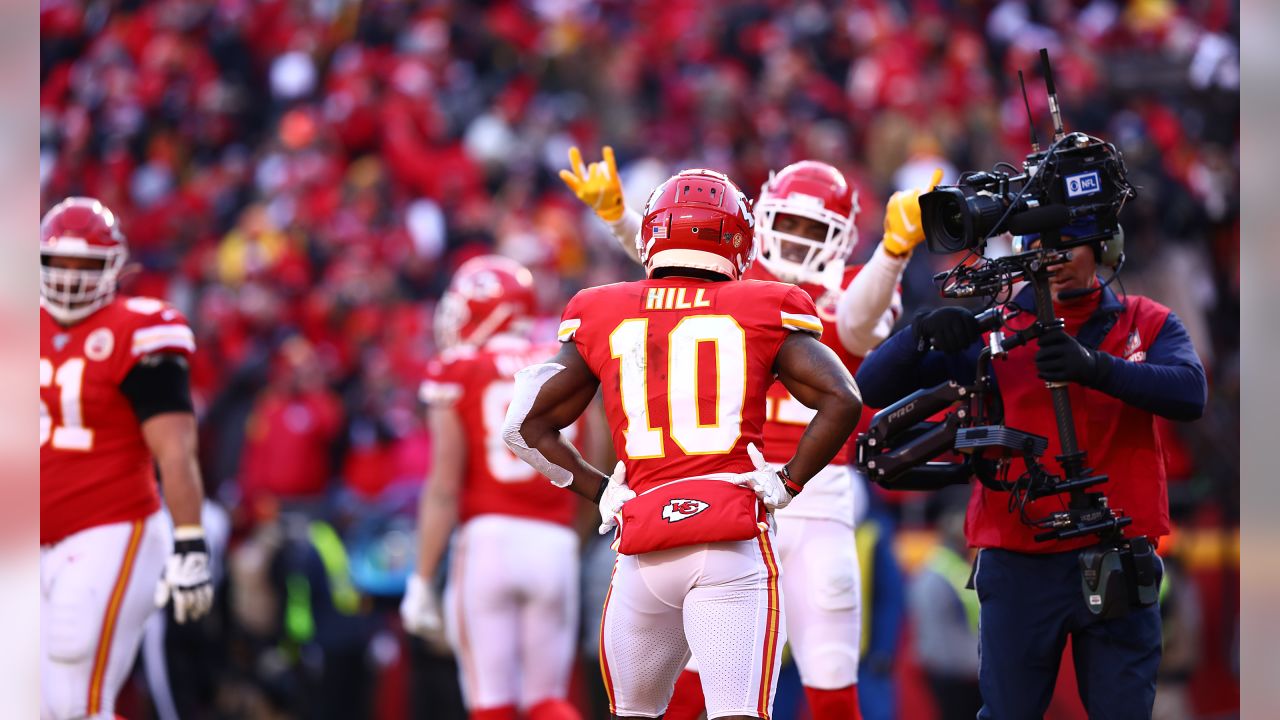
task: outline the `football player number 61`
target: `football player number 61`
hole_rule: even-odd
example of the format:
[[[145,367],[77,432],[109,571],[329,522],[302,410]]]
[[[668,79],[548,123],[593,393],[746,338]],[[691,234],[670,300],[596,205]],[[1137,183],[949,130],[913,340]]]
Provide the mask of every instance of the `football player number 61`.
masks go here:
[[[722,315],[692,315],[682,319],[668,335],[667,384],[671,438],[686,455],[725,454],[732,450],[740,436],[746,380],[746,355],[745,332],[733,317]],[[648,402],[648,366],[661,358],[648,358],[648,318],[634,318],[622,321],[610,335],[611,356],[620,362],[620,393],[627,424],[625,431],[625,450],[629,459],[664,457],[662,429],[653,427]],[[700,417],[698,405],[699,391],[699,350],[702,343],[711,343],[715,351],[715,416],[709,419]]]

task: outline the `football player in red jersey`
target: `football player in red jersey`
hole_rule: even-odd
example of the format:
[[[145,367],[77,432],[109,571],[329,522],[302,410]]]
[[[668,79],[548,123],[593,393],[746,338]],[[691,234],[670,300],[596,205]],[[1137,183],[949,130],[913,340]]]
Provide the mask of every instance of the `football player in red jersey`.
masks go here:
[[[427,404],[434,451],[430,480],[422,496],[419,514],[419,549],[416,571],[410,578],[400,612],[407,630],[428,639],[445,628],[460,665],[465,700],[473,720],[514,720],[519,712],[526,720],[574,720],[579,714],[566,700],[577,635],[579,537],[572,527],[580,501],[538,480],[537,473],[505,447],[500,434],[518,370],[555,351],[523,339],[535,305],[531,273],[512,259],[491,255],[470,259],[457,270],[438,307],[435,327],[442,353],[430,366],[420,395]],[[457,524],[443,620],[431,583],[450,537]]]
[[[913,248],[923,240],[916,190],[896,193],[887,204],[884,238],[866,266],[845,263],[856,242],[857,193],[839,170],[825,163],[801,160],[770,176],[753,208],[760,248],[760,260],[745,273],[746,278],[787,282],[799,286],[815,303],[824,331],[822,340],[853,374],[864,356],[889,335],[902,309],[897,287]],[[788,637],[815,720],[847,720],[859,716],[856,689],[861,619],[859,566],[853,539],[855,478],[849,464],[851,447],[847,445],[808,484],[805,494],[779,513],[778,556],[785,569],[782,584],[787,603]],[[625,206],[612,148],[603,148],[604,160],[584,167],[577,147],[570,149],[570,170],[561,171],[562,180],[605,221],[631,256],[640,216]],[[800,404],[781,382],[770,388],[764,436],[764,457],[771,463],[785,462],[794,451],[814,411]],[[680,680],[667,719],[690,720],[702,712],[696,657]],[[872,413],[865,413],[859,430],[864,430]]]
[[[616,523],[618,557],[602,621],[599,655],[613,714],[623,717],[657,717],[665,712],[678,675],[693,654],[699,659],[708,717],[769,717],[785,633],[770,511],[781,508],[838,453],[856,425],[862,405],[848,370],[820,339],[823,328],[812,299],[800,287],[744,278],[756,255],[755,226],[744,196],[724,175],[706,170],[687,170],[662,183],[650,196],[635,244],[649,279],[583,290],[568,303],[560,329],[561,351],[550,361],[521,371],[505,427],[507,444],[551,479],[600,504],[603,532]],[[608,479],[580,458],[558,433],[582,412],[599,387],[622,461]],[[777,378],[813,415],[783,465],[768,464],[756,448],[764,439],[770,388]]]
[[[180,312],[158,299],[116,296],[116,281],[127,259],[127,244],[112,212],[94,199],[73,196],[56,205],[43,218],[41,228],[41,341],[40,376],[42,719],[112,718],[116,693],[132,667],[146,619],[157,606],[171,603],[177,622],[196,619],[208,611],[213,595],[200,512],[203,493],[196,457],[196,425],[188,383],[188,358],[195,349],[193,334]],[[153,462],[157,466],[174,529],[163,523]]]

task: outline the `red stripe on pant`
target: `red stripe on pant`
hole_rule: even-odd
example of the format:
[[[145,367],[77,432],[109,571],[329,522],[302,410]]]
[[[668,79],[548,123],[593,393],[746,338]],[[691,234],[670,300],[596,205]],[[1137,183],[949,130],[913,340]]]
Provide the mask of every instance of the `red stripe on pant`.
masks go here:
[[[616,574],[617,565],[616,559],[611,576],[610,586],[606,596],[602,610],[598,643],[599,647],[599,660],[604,684],[611,714],[617,714],[614,688],[610,672],[609,672],[605,646],[605,627],[607,612],[613,588],[613,578]]]
[[[118,575],[109,598],[105,612],[90,678],[87,703],[87,714],[91,716],[102,711],[102,693],[106,670],[109,663],[111,648],[120,610],[136,558],[143,531],[143,520],[134,520],[131,531]]]
[[[768,720],[774,666],[781,620],[778,586],[779,571],[769,537],[769,533],[765,531],[758,536],[767,576],[768,600],[766,633],[761,667],[760,692],[757,709],[760,718]]]

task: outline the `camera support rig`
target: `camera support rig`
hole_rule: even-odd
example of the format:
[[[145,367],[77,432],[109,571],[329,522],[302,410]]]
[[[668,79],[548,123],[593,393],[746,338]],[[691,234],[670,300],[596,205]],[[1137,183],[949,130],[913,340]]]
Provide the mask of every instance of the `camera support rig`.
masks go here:
[[[1153,549],[1146,537],[1124,538],[1123,530],[1133,520],[1111,508],[1104,493],[1091,489],[1109,478],[1093,473],[1078,442],[1067,388],[1064,383],[1048,382],[1061,452],[1055,458],[1063,474],[1050,474],[1039,461],[1049,445],[1046,438],[1007,427],[990,364],[1011,350],[1063,325],[1054,315],[1049,280],[1052,267],[1071,259],[1071,249],[1119,236],[1118,212],[1137,193],[1127,180],[1123,159],[1113,145],[1082,133],[1064,132],[1047,51],[1040,50],[1055,132],[1051,147],[1041,152],[1032,127],[1032,153],[1025,158],[1021,176],[998,171],[967,174],[954,186],[939,187],[919,198],[927,246],[934,253],[970,252],[965,261],[935,277],[944,298],[988,297],[993,307],[977,316],[979,327],[988,332],[988,343],[978,354],[975,381],[971,386],[950,382],[918,391],[876,414],[868,431],[857,438],[855,466],[876,483],[892,489],[931,490],[977,478],[989,489],[1011,493],[1010,509],[1026,524],[1040,531],[1033,537],[1038,543],[1096,535],[1099,543],[1080,552],[1082,596],[1092,614],[1116,618],[1133,606],[1148,606],[1157,601],[1159,569]],[[1019,280],[1029,281],[1034,290],[1037,317],[1031,325],[1005,336],[1009,307],[996,301]],[[981,255],[987,240],[1001,232],[1041,235],[1039,248],[990,260]],[[1035,520],[1026,517],[1026,504],[1036,499],[1067,494],[1066,508]],[[1011,484],[1001,477],[1015,456],[1023,459],[1026,471]],[[1076,228],[1068,241],[1062,228],[1076,220],[1088,220],[1093,229]],[[954,450],[965,458],[959,462],[932,462],[935,457]],[[926,419],[950,408],[941,422]]]
[[[856,440],[855,466],[872,481],[889,489],[934,490],[953,484],[966,484],[973,476],[992,490],[1014,493],[1020,514],[1027,503],[1040,498],[1067,494],[1067,508],[1033,520],[1022,515],[1023,522],[1041,530],[1033,538],[1040,543],[1096,535],[1099,543],[1080,552],[1081,591],[1091,613],[1108,618],[1122,616],[1131,606],[1149,606],[1158,598],[1158,566],[1152,546],[1145,537],[1125,538],[1122,530],[1133,521],[1110,506],[1104,493],[1088,490],[1109,479],[1087,467],[1087,453],[1078,445],[1067,386],[1048,382],[1062,454],[1055,456],[1063,475],[1050,474],[1039,461],[1049,445],[1046,438],[1003,425],[1003,411],[990,367],[991,361],[1063,324],[1054,316],[1048,277],[1053,266],[1070,259],[1070,250],[1060,246],[1056,233],[1044,233],[1040,249],[959,267],[938,277],[947,281],[942,294],[948,297],[992,296],[1021,278],[1033,284],[1036,300],[1036,320],[1029,326],[1006,335],[1004,329],[1011,318],[1000,305],[978,315],[979,326],[989,332],[987,344],[978,353],[975,383],[970,385],[948,382],[918,391],[875,414],[869,429]],[[1013,483],[1000,480],[1000,471],[1013,457],[1021,457],[1027,471]],[[930,462],[950,450],[965,456],[961,462]],[[929,417],[949,409],[942,421],[928,421]]]
[[[856,465],[872,480],[888,488],[926,490],[967,482],[973,475],[993,490],[1022,493],[1024,502],[1055,495],[1068,494],[1067,508],[1033,522],[1042,531],[1035,536],[1036,541],[1064,540],[1095,533],[1105,545],[1122,541],[1121,529],[1133,521],[1111,509],[1104,494],[1086,490],[1108,480],[1087,467],[1087,453],[1079,447],[1067,387],[1062,383],[1045,383],[1050,391],[1061,451],[1055,458],[1062,469],[1061,477],[1048,472],[1039,460],[1049,445],[1045,438],[1005,426],[999,402],[990,368],[991,361],[1063,324],[1054,316],[1048,277],[1054,266],[1070,259],[1070,248],[1062,247],[1056,233],[1045,232],[1042,248],[960,267],[939,276],[944,297],[994,296],[1020,279],[1030,281],[1036,296],[1036,321],[1029,326],[1006,336],[1004,329],[1011,316],[998,306],[978,315],[979,327],[990,332],[989,341],[979,352],[974,385],[949,382],[921,390],[876,413],[869,430],[857,439]],[[1024,459],[1026,478],[1010,484],[997,479],[997,467],[1015,456]],[[962,462],[929,462],[949,450],[966,456]],[[950,408],[943,420],[931,423],[925,419]]]
[[[1121,529],[1132,522],[1132,518],[1117,515],[1109,506],[1106,496],[1099,492],[1086,492],[1087,488],[1106,481],[1107,475],[1093,475],[1087,464],[1087,452],[1078,445],[1068,391],[1065,383],[1051,382],[1046,384],[1050,390],[1062,454],[1055,457],[1063,471],[1063,477],[1046,476],[1041,484],[1033,482],[1032,488],[1039,484],[1043,489],[1031,492],[1029,499],[1050,494],[1069,493],[1069,509],[1051,514],[1047,519],[1052,527],[1036,535],[1036,541],[1061,540],[1096,533],[1104,543],[1119,542],[1122,538]],[[1031,337],[1036,337],[1051,329],[1062,328],[1062,321],[1054,317],[1052,301],[1048,280],[1048,268],[1042,264],[1030,277],[1036,296],[1037,317]]]

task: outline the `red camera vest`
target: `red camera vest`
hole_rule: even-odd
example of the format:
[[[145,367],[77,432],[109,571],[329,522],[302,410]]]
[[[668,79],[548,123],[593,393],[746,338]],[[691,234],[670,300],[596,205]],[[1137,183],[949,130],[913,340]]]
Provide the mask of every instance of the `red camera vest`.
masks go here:
[[[1169,533],[1169,515],[1164,455],[1157,432],[1155,415],[1104,393],[1072,383],[1068,386],[1079,448],[1087,451],[1087,466],[1096,474],[1109,475],[1109,480],[1089,489],[1105,493],[1111,508],[1133,518],[1133,523],[1124,530],[1126,537],[1157,537]],[[1034,359],[1039,343],[1034,340],[993,363],[1007,426],[1048,437],[1048,447],[1040,462],[1048,473],[1061,475],[1062,469],[1054,457],[1061,454],[1050,391],[1037,375]],[[966,518],[966,535],[970,546],[1033,553],[1059,552],[1096,544],[1097,538],[1091,535],[1066,541],[1035,542],[1034,535],[1041,532],[1022,523],[1016,510],[1009,511],[1010,493],[993,491],[975,481]],[[1127,362],[1144,362],[1147,350],[1163,326],[1170,310],[1147,298],[1131,296],[1124,299],[1124,307],[1096,348]],[[1067,508],[1067,494],[1042,498],[1026,505],[1028,518],[1037,519]],[[1010,331],[1031,325],[1035,316],[1026,313],[1012,320]],[[1013,460],[1007,477],[1011,482],[1026,469],[1022,460]],[[1080,331],[1068,318],[1067,330],[1074,335]]]

